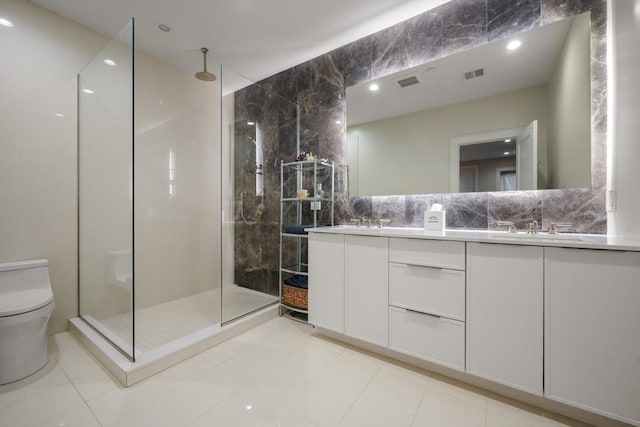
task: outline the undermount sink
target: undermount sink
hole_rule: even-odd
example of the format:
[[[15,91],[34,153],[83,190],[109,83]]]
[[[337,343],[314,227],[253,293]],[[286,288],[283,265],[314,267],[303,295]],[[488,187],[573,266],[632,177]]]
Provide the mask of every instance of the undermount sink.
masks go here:
[[[514,233],[504,232],[499,233],[493,233],[490,237],[494,238],[514,240],[549,241],[555,241],[560,242],[565,241],[579,241],[583,240],[580,236],[568,234],[554,234],[542,233],[534,234],[523,232]]]

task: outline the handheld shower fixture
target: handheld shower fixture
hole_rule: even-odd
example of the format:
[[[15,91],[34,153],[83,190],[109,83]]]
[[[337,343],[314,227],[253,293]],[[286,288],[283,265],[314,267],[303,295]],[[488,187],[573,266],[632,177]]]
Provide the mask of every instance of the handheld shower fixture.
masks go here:
[[[255,220],[247,220],[244,213],[244,200],[248,195],[248,191],[242,191],[240,194],[240,211],[241,217],[244,223],[248,225],[253,225],[261,222],[262,216],[265,210],[264,199],[264,194],[258,195],[260,202],[256,208],[255,216]]]
[[[203,81],[215,81],[217,77],[213,74],[208,72],[207,69],[207,63],[206,56],[208,52],[208,48],[203,47],[200,49],[203,54],[204,70],[205,71],[197,72],[195,75],[196,78]]]

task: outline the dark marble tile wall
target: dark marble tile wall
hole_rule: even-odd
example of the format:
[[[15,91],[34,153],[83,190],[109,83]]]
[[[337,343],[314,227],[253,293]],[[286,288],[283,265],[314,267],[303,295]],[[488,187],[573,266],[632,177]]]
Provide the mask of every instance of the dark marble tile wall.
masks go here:
[[[279,159],[284,158],[295,158],[297,151],[297,105],[286,97],[275,93],[268,85],[255,84],[235,93],[234,156],[234,229],[235,243],[234,248],[235,284],[276,295],[279,293],[278,277],[279,268],[280,206],[280,174]],[[263,156],[262,171],[264,190],[262,195],[256,193],[256,143],[262,144]],[[297,84],[289,85],[289,75],[285,72],[274,82],[284,95],[297,92]],[[256,126],[260,126],[261,138],[256,137]],[[254,125],[247,124],[253,121]]]
[[[291,161],[299,151],[311,151],[336,162],[336,186],[335,217],[337,223],[347,223],[354,217],[390,218],[395,226],[422,226],[424,209],[434,203],[442,203],[447,211],[447,228],[496,229],[498,220],[512,220],[522,227],[534,219],[546,228],[551,221],[572,223],[568,231],[588,233],[606,233],[605,187],[606,181],[606,72],[606,0],[453,0],[427,12],[270,77],[236,93],[236,134],[242,134],[241,128],[248,118],[258,120],[266,130],[265,168],[265,215],[260,225],[242,224],[236,209],[236,266],[242,265],[237,276],[250,276],[247,271],[271,271],[278,268],[274,255],[278,253],[279,175],[273,166],[280,160]],[[347,87],[446,55],[465,50],[574,15],[591,10],[592,32],[592,189],[489,193],[435,194],[380,197],[349,197],[346,165],[345,92]],[[247,176],[236,171],[235,191],[254,191]],[[248,168],[250,163],[236,157],[236,168]],[[299,142],[294,134],[298,126]],[[293,115],[298,112],[298,123]]]

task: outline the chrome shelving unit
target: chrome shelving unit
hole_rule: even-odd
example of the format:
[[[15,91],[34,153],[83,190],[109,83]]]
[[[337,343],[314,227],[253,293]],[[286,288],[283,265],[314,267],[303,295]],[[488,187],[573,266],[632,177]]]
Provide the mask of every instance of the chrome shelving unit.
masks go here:
[[[281,165],[280,245],[280,267],[279,272],[280,294],[280,315],[286,315],[296,320],[307,322],[308,310],[282,302],[284,279],[296,275],[308,277],[307,250],[307,234],[302,232],[286,232],[287,226],[299,226],[306,225],[310,228],[334,224],[334,174],[335,168],[333,162],[315,160],[285,163]],[[308,197],[297,197],[298,191],[306,188],[309,192]],[[318,195],[318,184],[323,185],[323,194]],[[290,255],[289,250],[296,252]]]

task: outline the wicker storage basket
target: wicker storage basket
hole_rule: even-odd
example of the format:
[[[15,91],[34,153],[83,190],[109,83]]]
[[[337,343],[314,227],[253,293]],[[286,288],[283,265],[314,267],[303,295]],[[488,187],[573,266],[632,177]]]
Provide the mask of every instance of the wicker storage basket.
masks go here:
[[[308,308],[308,289],[305,289],[288,285],[283,283],[282,290],[282,303],[289,306],[296,308],[307,310]]]

